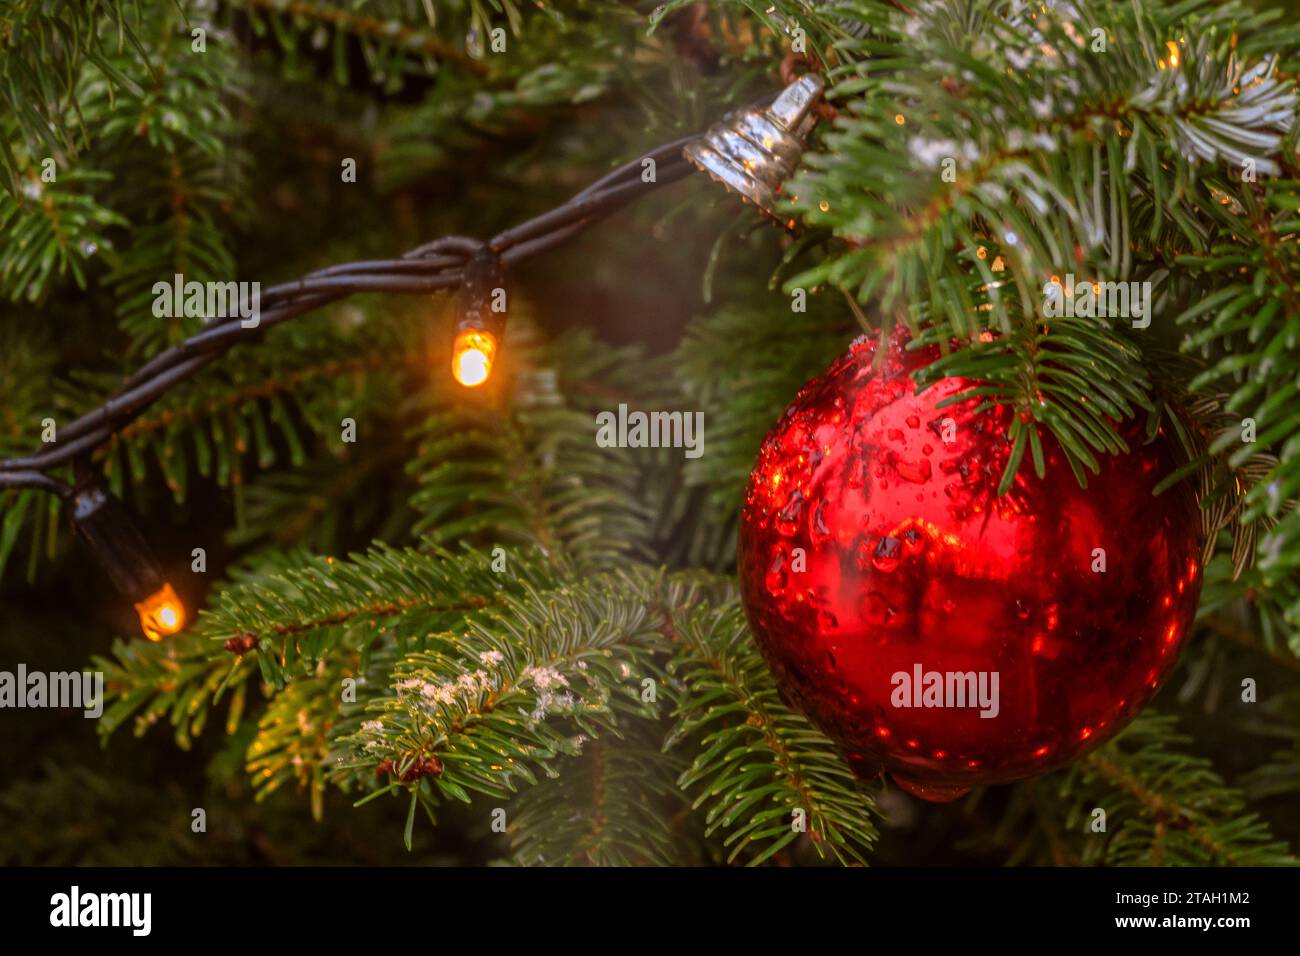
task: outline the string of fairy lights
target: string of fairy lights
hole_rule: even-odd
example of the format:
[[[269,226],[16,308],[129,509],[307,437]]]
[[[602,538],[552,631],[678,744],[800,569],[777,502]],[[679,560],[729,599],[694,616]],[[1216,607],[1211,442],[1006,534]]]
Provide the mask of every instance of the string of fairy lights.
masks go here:
[[[260,338],[265,330],[358,292],[426,294],[459,287],[457,318],[451,350],[451,376],[463,387],[476,388],[491,378],[506,323],[505,277],[511,267],[560,245],[623,206],[659,188],[681,180],[698,168],[774,217],[782,184],[794,171],[815,118],[813,107],[824,89],[820,76],[811,72],[791,82],[780,94],[728,115],[703,134],[674,140],[618,167],[555,208],[509,228],[486,241],[449,235],[413,248],[397,259],[360,261],[331,266],[263,291],[258,322],[247,326],[242,318],[215,319],[199,332],[156,355],[135,372],[105,401],[58,429],[57,440],[28,456],[0,460],[0,491],[30,489],[56,495],[69,507],[73,531],[85,542],[115,587],[134,604],[145,637],[158,641],[185,628],[187,614],[183,604],[124,505],[106,491],[90,457],[158,399],[242,343]],[[75,479],[70,483],[53,472],[71,467]]]

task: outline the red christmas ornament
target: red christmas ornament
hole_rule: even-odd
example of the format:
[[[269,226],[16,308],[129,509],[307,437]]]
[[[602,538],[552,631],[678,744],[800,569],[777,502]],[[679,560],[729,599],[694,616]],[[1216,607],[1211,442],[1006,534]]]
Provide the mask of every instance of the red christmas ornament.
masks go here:
[[[739,540],[740,583],[751,626],[786,698],[840,744],[854,769],[865,776],[885,769],[908,791],[931,800],[954,799],[974,785],[1012,781],[1060,766],[1110,738],[1149,701],[1173,664],[1192,623],[1200,589],[1200,529],[1194,497],[1184,484],[1155,497],[1151,490],[1177,463],[1163,435],[1147,445],[1136,426],[1126,432],[1130,455],[1098,455],[1101,471],[1082,490],[1053,440],[1044,440],[1046,474],[1040,481],[1027,459],[1006,496],[995,494],[1012,446],[1006,438],[1012,410],[1002,405],[977,413],[975,398],[939,408],[940,402],[972,386],[969,380],[947,378],[918,395],[913,373],[939,355],[935,348],[906,353],[898,337],[876,364],[875,341],[863,339],[804,388],[765,440],[748,485]]]

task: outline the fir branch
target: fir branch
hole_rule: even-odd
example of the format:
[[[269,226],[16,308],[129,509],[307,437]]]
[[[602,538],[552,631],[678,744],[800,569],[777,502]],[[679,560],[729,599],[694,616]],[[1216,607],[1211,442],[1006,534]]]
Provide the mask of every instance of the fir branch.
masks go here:
[[[1214,292],[1182,312],[1179,324],[1199,323],[1200,329],[1186,338],[1185,350],[1198,353],[1210,364],[1188,384],[1189,389],[1204,391],[1230,383],[1234,391],[1218,401],[1205,456],[1230,475],[1243,495],[1234,517],[1241,526],[1261,525],[1258,536],[1259,566],[1269,584],[1284,588],[1300,564],[1289,545],[1300,538],[1300,518],[1294,504],[1300,493],[1300,468],[1296,454],[1300,446],[1300,420],[1288,408],[1297,391],[1294,378],[1282,360],[1300,336],[1300,321],[1292,310],[1296,296],[1292,271],[1300,262],[1289,241],[1295,230],[1294,202],[1300,190],[1296,180],[1274,180],[1256,189],[1219,184],[1212,188],[1219,201],[1208,206],[1217,226],[1213,245],[1202,255],[1184,255],[1179,261],[1217,284]],[[1300,600],[1286,610],[1293,626],[1300,621]]]
[[[1191,738],[1175,732],[1175,719],[1147,712],[1113,740],[1069,767],[1049,776],[1015,784],[1000,820],[989,827],[984,819],[974,818],[981,828],[969,838],[970,845],[1003,845],[1011,863],[1042,862],[1057,865],[1149,866],[1295,865],[1295,860],[1286,844],[1275,839],[1257,813],[1248,812],[1244,792],[1225,783],[1206,759],[1188,754],[1183,747]]]
[[[316,553],[337,553],[362,536],[404,545],[411,542],[410,528],[416,516],[405,506],[409,487],[388,488],[385,479],[409,460],[410,448],[404,444],[397,444],[376,453],[341,458],[327,451],[298,468],[259,475],[242,487],[242,503],[239,524],[228,533],[227,540],[237,548],[269,543],[281,547],[301,547]]]
[[[67,168],[85,143],[84,123],[79,142],[77,127],[64,121],[70,116],[82,118],[76,90],[79,76],[87,64],[99,65],[114,92],[139,91],[136,82],[116,69],[108,59],[112,54],[141,49],[136,33],[143,15],[139,3],[110,0],[15,0],[0,13],[0,101],[7,107],[0,114],[14,120],[23,146],[16,148],[6,128],[0,139],[0,163],[6,172],[5,187],[15,200],[20,190],[19,174],[28,165],[37,165],[36,156],[48,156],[58,161],[59,168]]]
[[[38,302],[47,295],[56,281],[69,273],[80,288],[85,288],[88,280],[84,261],[110,242],[108,235],[113,228],[128,225],[126,219],[101,203],[94,194],[110,177],[106,171],[87,169],[54,170],[58,178],[51,182],[43,181],[41,169],[33,167],[19,170],[25,181],[18,196],[0,193],[0,227],[7,239],[0,253],[0,290],[12,301]]]
[[[1191,739],[1175,732],[1173,718],[1149,715],[1139,718],[1121,737],[1090,755],[1064,774],[1063,792],[1084,791],[1071,794],[1076,809],[1069,818],[1070,825],[1082,828],[1093,805],[1106,810],[1108,832],[1103,843],[1088,852],[1088,857],[1112,865],[1274,865],[1295,863],[1284,844],[1273,840],[1267,827],[1254,813],[1246,813],[1243,794],[1225,784],[1206,759],[1170,749]]]
[[[203,615],[195,628],[210,640],[253,639],[264,680],[283,687],[293,669],[306,675],[314,672],[318,662],[340,643],[362,646],[387,630],[379,626],[389,618],[389,626],[403,625],[399,633],[418,641],[430,633],[458,627],[468,613],[490,606],[504,583],[483,557],[474,555],[458,560],[445,553],[426,555],[379,546],[343,562],[321,557],[297,568],[262,578],[254,577],[221,594],[214,606]],[[515,572],[523,583],[537,575],[534,565],[522,561]]]
[[[800,813],[808,836],[821,855],[829,851],[839,862],[862,861],[876,838],[873,803],[831,743],[803,717],[781,704],[774,680],[758,652],[735,600],[716,608],[683,609],[682,593],[669,594],[664,599],[667,633],[675,652],[667,672],[675,679],[669,686],[677,722],[664,747],[679,747],[689,741],[695,756],[677,784],[695,797],[693,808],[707,807],[706,836],[722,836],[728,863],[743,857],[751,866],[764,862],[800,837]]]
[[[0,454],[16,452],[38,442],[46,418],[58,419],[57,399],[48,393],[47,385],[53,376],[57,355],[47,335],[14,326],[0,327],[0,394],[5,398],[0,404]],[[0,579],[22,541],[28,556],[27,569],[29,577],[35,573],[37,561],[56,552],[59,527],[57,520],[47,520],[50,508],[42,506],[41,497],[35,490],[0,490]]]
[[[115,94],[99,67],[88,67],[79,83],[79,101],[91,127],[93,155],[86,159],[112,172],[117,185],[110,195],[116,209],[135,224],[132,243],[122,251],[106,250],[105,257],[111,267],[105,282],[115,292],[119,322],[132,338],[131,355],[150,354],[198,330],[201,316],[155,316],[155,282],[179,274],[192,281],[225,281],[237,275],[230,231],[247,209],[247,150],[240,144],[233,110],[247,99],[248,77],[234,35],[176,5],[158,11],[143,44],[147,60],[131,54],[113,59],[116,70],[138,78],[140,95]],[[194,49],[191,28],[204,30],[203,50]],[[158,184],[156,189],[129,188],[140,181]]]
[[[682,842],[674,826],[675,810],[680,808],[680,795],[674,786],[675,764],[660,750],[657,739],[641,728],[612,743],[598,740],[585,744],[581,756],[559,765],[557,779],[541,781],[519,795],[507,831],[511,838],[514,863],[521,865],[680,865],[684,862]]]
[[[1292,690],[1272,697],[1264,705],[1265,711],[1257,721],[1252,721],[1248,728],[1253,733],[1277,742],[1279,747],[1265,762],[1253,768],[1241,777],[1239,782],[1247,796],[1253,801],[1266,800],[1278,797],[1293,798],[1293,794],[1300,793],[1300,732],[1296,717],[1300,710],[1300,693]]]
[[[182,747],[203,727],[209,709],[229,688],[233,690],[232,713],[242,713],[243,683],[258,673],[274,693],[296,678],[308,678],[341,646],[347,658],[378,643],[402,649],[419,649],[429,633],[460,626],[467,612],[489,605],[502,581],[478,558],[454,559],[444,554],[430,556],[378,547],[345,563],[293,553],[239,574],[191,628],[166,643],[114,642],[113,660],[95,659],[106,675],[106,691],[112,700],[98,726],[107,737],[135,713],[137,735],[165,716],[172,722]],[[519,573],[529,573],[530,565],[521,561]],[[237,715],[227,729],[232,733]]]
[[[503,799],[523,783],[536,784],[538,771],[554,778],[557,758],[579,754],[587,738],[619,734],[619,714],[648,716],[652,712],[638,699],[633,678],[647,672],[646,645],[658,623],[638,595],[646,590],[644,575],[613,574],[548,590],[530,588],[467,620],[465,634],[435,636],[424,651],[407,655],[392,673],[393,694],[371,702],[366,709],[374,717],[338,742],[359,755],[343,771],[377,767],[392,774],[391,788],[401,781],[412,785],[413,797],[431,801],[437,796],[468,801],[472,792]]]
[[[359,655],[342,654],[321,661],[310,677],[295,679],[273,695],[258,720],[256,733],[246,749],[245,770],[255,789],[257,800],[266,800],[288,782],[307,792],[313,818],[319,821],[323,817],[325,795],[333,750],[332,734],[344,710],[340,705],[345,696],[345,679],[355,679],[360,663]]]
[[[187,750],[206,725],[212,709],[229,686],[232,690],[228,712],[227,732],[233,732],[242,714],[248,679],[256,672],[251,662],[241,657],[233,660],[225,653],[216,654],[210,640],[192,633],[182,633],[165,646],[133,640],[117,640],[111,648],[112,658],[93,657],[94,666],[105,674],[106,708],[96,727],[100,735],[106,738],[134,716],[134,735],[142,736],[159,721],[166,720],[172,725],[177,746]]]
[[[620,375],[626,383],[636,365],[636,354],[607,349],[585,335],[570,335],[542,348],[530,347],[525,339],[506,342],[516,364],[508,396],[487,395],[483,404],[448,401],[429,415],[422,427],[420,450],[407,468],[421,483],[410,504],[422,516],[413,529],[435,543],[461,539],[489,546],[500,542],[535,546],[556,562],[576,561],[581,567],[599,568],[620,557],[645,555],[653,519],[640,494],[638,472],[627,449],[601,449],[596,443],[596,410],[612,407],[608,388],[626,396],[617,383]]]
[[[382,448],[409,453],[401,417],[408,411],[402,400],[407,379],[424,376],[423,364],[410,365],[404,357],[425,334],[406,313],[376,318],[362,328],[328,317],[296,327],[279,327],[268,332],[267,346],[242,363],[225,365],[181,392],[162,399],[151,412],[116,433],[100,454],[101,466],[115,494],[124,495],[129,485],[145,484],[152,465],[160,471],[176,503],[185,503],[197,478],[209,478],[234,492],[239,529],[245,539],[259,530],[246,524],[243,491],[249,472],[266,471],[282,461],[301,469],[310,458],[328,455],[337,466],[346,463],[350,446],[339,441],[341,423],[347,418],[372,422],[365,435],[368,446],[382,442]],[[81,374],[77,383],[92,394],[102,394],[120,381],[115,373]]]
[[[384,61],[410,69],[403,61],[405,57],[414,55],[434,62],[447,61],[481,77],[489,72],[486,64],[474,59],[430,30],[431,22],[416,26],[399,20],[403,7],[390,11],[390,16],[373,16],[319,3],[275,0],[232,0],[236,5],[275,21],[277,36],[287,47],[294,31],[307,28],[319,31],[325,28],[335,31],[336,37],[354,36],[366,44],[366,57],[372,61]],[[319,47],[330,41],[318,32],[311,43]],[[259,17],[253,20],[259,30],[266,30],[265,21]],[[389,71],[377,64],[374,71],[386,76]],[[346,83],[347,75],[339,67],[338,79]],[[347,58],[335,53],[336,61]]]
[[[1300,648],[1300,640],[1287,650],[1264,643],[1251,631],[1230,620],[1224,615],[1212,615],[1206,618],[1206,624],[1217,633],[1243,646],[1261,654],[1277,666],[1300,673],[1300,657],[1296,655]]]
[[[972,344],[930,363],[917,378],[924,387],[947,377],[960,377],[978,383],[960,393],[961,398],[979,397],[978,411],[1002,404],[1016,410],[1017,419],[1011,426],[1012,449],[1000,483],[999,494],[1010,488],[1027,446],[1038,477],[1045,475],[1045,459],[1037,429],[1040,423],[1056,436],[1079,482],[1086,486],[1085,468],[1096,473],[1100,466],[1094,453],[1117,454],[1129,450],[1115,423],[1132,417],[1138,409],[1154,410],[1141,354],[1103,320],[1059,318],[1041,326],[1022,324],[1010,335]],[[935,342],[937,333],[932,332],[921,340]]]
[[[1225,426],[1210,444],[1180,424],[1194,461],[1181,475],[1201,469],[1209,540],[1231,525],[1239,571],[1258,540],[1259,561],[1275,584],[1296,567],[1292,539],[1300,540],[1300,520],[1293,517],[1300,472],[1269,461],[1294,459],[1296,417],[1279,413],[1294,384],[1278,373],[1278,351],[1296,336],[1288,309],[1295,186],[1288,180],[1253,181],[1294,167],[1297,97],[1293,80],[1277,72],[1278,53],[1294,48],[1297,35],[1236,4],[1080,4],[1068,14],[1002,7],[979,0],[924,4],[861,49],[889,53],[887,73],[867,59],[844,70],[839,94],[850,101],[791,187],[790,209],[844,239],[823,261],[787,282],[787,289],[828,280],[879,303],[886,324],[900,320],[956,353],[927,372],[927,380],[954,375],[983,378],[985,396],[1014,408],[1033,425],[1011,422],[1009,436],[1016,446],[1001,487],[1007,488],[1025,457],[1041,465],[1040,427],[1054,435],[1081,482],[1097,455],[1125,449],[1116,422],[1156,405],[1156,383],[1145,367],[1165,364],[1148,339],[1114,329],[1093,336],[1082,322],[1046,317],[1043,288],[1069,271],[1080,282],[1143,279],[1153,286],[1148,317],[1155,325],[1201,323],[1184,345],[1218,361],[1202,375],[1183,378],[1189,405],[1198,406],[1204,389],[1230,375],[1241,383],[1224,410],[1254,410],[1263,442],[1236,450],[1218,465],[1238,429]],[[951,163],[952,176],[939,176],[939,163]],[[1086,37],[1075,23],[1098,25]]]

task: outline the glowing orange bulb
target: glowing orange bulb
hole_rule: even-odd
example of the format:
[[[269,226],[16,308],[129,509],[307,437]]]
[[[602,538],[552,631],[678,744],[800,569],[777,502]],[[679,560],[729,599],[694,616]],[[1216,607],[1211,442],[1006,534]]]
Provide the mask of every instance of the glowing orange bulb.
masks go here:
[[[135,605],[144,634],[149,640],[156,641],[179,632],[187,622],[184,606],[170,584],[164,584],[161,588],[142,601]]]
[[[453,346],[452,371],[457,382],[466,387],[476,387],[486,382],[490,375],[497,347],[496,339],[491,333],[476,329],[469,329],[458,333]]]

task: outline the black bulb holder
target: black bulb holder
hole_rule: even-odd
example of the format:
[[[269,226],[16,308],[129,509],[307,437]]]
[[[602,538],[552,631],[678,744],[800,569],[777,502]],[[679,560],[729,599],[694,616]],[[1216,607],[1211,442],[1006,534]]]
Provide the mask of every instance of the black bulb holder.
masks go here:
[[[506,321],[507,310],[493,311],[493,305],[499,289],[504,297],[505,281],[505,270],[500,258],[489,246],[484,245],[472,255],[463,270],[459,299],[458,317],[456,331],[477,330],[487,332],[499,341]]]
[[[143,601],[164,586],[165,581],[161,567],[148,544],[133,522],[124,505],[97,484],[78,486],[71,498],[73,529],[86,543],[98,562],[119,592],[134,603]]]

